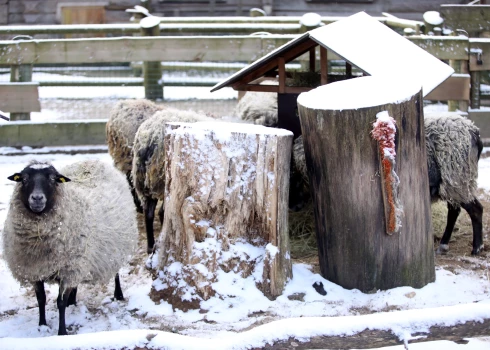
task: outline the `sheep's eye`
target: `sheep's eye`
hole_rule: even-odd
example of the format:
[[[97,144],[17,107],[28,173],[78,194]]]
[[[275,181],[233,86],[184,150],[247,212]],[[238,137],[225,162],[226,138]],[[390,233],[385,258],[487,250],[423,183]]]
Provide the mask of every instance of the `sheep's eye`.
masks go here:
[[[28,179],[24,177],[22,180],[23,185],[27,185],[28,183]]]
[[[56,177],[53,175],[51,175],[49,176],[50,182],[54,183],[56,181]]]

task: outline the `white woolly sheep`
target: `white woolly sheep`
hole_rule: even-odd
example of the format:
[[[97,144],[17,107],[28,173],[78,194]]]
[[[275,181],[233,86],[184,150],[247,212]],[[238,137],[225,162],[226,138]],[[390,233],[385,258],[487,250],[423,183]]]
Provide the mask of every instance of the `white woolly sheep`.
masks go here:
[[[250,122],[255,124],[273,127],[277,126],[278,118],[277,93],[260,92],[250,91],[243,95],[241,99],[239,100],[235,109],[235,114],[239,119]],[[273,81],[269,80],[265,80],[260,83],[262,85],[272,85],[277,84]]]
[[[30,284],[34,286],[39,308],[39,325],[47,325],[45,314],[46,297],[43,283],[59,283],[59,295],[57,301],[59,312],[59,335],[66,335],[65,316],[66,307],[76,303],[77,286],[82,283],[91,284],[107,283],[115,275],[114,299],[123,300],[123,295],[120,285],[118,271],[123,264],[127,262],[137,243],[137,232],[136,215],[128,184],[124,176],[111,165],[98,161],[83,161],[67,166],[59,172],[49,163],[32,162],[20,172],[12,175],[9,179],[17,182],[11,199],[3,234],[3,250],[5,259],[14,277],[23,285]]]
[[[165,175],[164,171],[165,163],[164,136],[165,122],[184,122],[215,121],[215,119],[194,112],[168,108],[164,110],[156,112],[153,116],[141,124],[134,138],[132,171],[131,175],[136,194],[141,202],[145,216],[145,223],[147,235],[147,249],[148,253],[152,252],[154,244],[154,236],[153,223],[155,210],[158,200],[164,200],[165,180]],[[163,220],[163,205],[159,213],[161,223]]]
[[[165,108],[147,100],[141,99],[139,100],[126,100],[118,102],[112,109],[106,125],[106,134],[109,153],[113,159],[115,166],[127,176],[127,180],[131,189],[136,207],[139,213],[142,209],[130,178],[133,156],[133,144],[135,135],[140,125],[156,112]]]
[[[473,228],[473,242],[472,255],[478,255],[483,248],[482,227],[483,208],[476,195],[478,171],[478,161],[483,148],[478,129],[469,119],[457,115],[443,115],[426,116],[424,121],[425,127],[428,170],[430,193],[432,201],[442,200],[447,202],[448,208],[447,224],[439,246],[436,252],[440,254],[446,253],[449,248],[448,244],[456,222],[462,207],[467,211],[471,219]],[[302,137],[298,137],[294,142],[293,149],[293,163],[295,167],[302,175],[304,182],[308,188],[308,177]]]

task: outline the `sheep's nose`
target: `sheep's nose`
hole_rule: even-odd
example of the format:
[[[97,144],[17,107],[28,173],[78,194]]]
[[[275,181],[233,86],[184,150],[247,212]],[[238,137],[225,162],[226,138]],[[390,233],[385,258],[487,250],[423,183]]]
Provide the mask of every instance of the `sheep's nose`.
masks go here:
[[[40,201],[44,199],[44,195],[40,194],[32,194],[31,197],[32,200],[35,201]]]

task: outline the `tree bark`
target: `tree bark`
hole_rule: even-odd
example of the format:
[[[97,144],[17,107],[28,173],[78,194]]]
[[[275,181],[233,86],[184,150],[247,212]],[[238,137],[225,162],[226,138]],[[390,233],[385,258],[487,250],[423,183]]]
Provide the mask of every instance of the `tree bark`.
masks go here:
[[[288,232],[288,212],[289,166],[292,143],[292,133],[282,130],[242,124],[214,123],[202,124],[168,123],[166,127],[165,145],[166,155],[165,175],[166,183],[165,216],[160,239],[157,245],[159,278],[162,284],[154,283],[151,295],[154,300],[164,299],[178,309],[199,308],[200,301],[208,299],[217,293],[212,286],[222,272],[231,272],[242,278],[252,276],[258,288],[269,298],[274,298],[282,293],[285,284],[292,276]]]
[[[336,110],[310,108],[301,104],[301,95],[298,101],[307,166],[314,205],[315,221],[321,273],[327,279],[349,289],[356,288],[365,292],[404,286],[419,288],[435,280],[435,274],[424,130],[422,95],[418,92],[411,96],[405,96],[395,102],[372,106],[358,106],[354,109],[344,108]],[[393,169],[399,178],[396,198],[399,202],[397,208],[403,211],[399,218],[401,226],[394,232],[388,227],[390,211],[387,206],[390,201],[384,183],[386,179],[383,156],[378,143],[372,136],[373,127],[377,114],[386,111],[396,122],[396,132],[395,141],[396,159]],[[346,98],[336,95],[336,82],[319,88],[325,99]],[[352,94],[351,99],[370,92],[356,87],[362,78],[346,81]],[[397,88],[387,82],[385,91],[376,91],[380,86],[372,86],[378,94],[389,94],[388,89]]]

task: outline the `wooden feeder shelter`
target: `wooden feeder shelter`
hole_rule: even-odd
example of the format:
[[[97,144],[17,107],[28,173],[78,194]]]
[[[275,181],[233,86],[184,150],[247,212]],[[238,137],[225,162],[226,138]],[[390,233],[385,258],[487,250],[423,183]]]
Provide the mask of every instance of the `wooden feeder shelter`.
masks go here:
[[[296,137],[302,133],[297,115],[296,99],[299,94],[332,82],[357,77],[352,72],[352,66],[356,67],[363,75],[398,77],[403,84],[405,80],[418,81],[423,88],[423,95],[426,96],[454,72],[452,68],[364,12],[360,12],[344,19],[315,29],[303,34],[259,59],[213,87],[211,91],[215,91],[227,86],[239,91],[253,91],[274,92],[278,94],[278,127],[292,131]],[[345,74],[339,76],[328,70],[328,57],[345,60]],[[307,55],[306,72],[288,72],[286,65],[303,55]],[[276,85],[261,85],[260,81],[265,78],[278,80]]]

